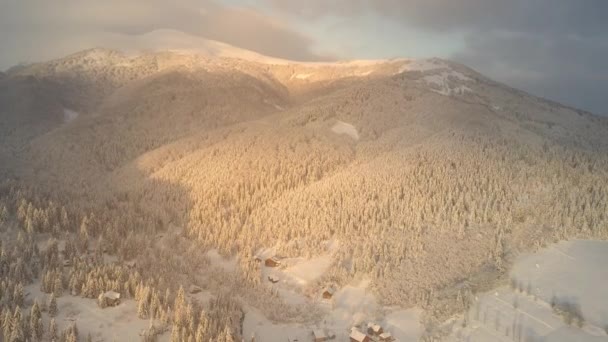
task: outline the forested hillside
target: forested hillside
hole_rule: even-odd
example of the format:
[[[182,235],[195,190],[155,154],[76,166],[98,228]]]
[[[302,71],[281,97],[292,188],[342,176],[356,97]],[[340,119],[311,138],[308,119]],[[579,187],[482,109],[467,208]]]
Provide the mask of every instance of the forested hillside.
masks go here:
[[[3,285],[9,293],[39,279],[44,292],[95,298],[112,289],[136,300],[140,318],[151,319],[146,339],[164,331],[152,325],[157,318],[176,340],[241,339],[241,306],[253,306],[275,321],[313,321],[320,309],[313,304],[293,305],[265,283],[253,258],[261,250],[272,248],[281,258],[311,258],[326,253],[328,242],[336,242],[329,269],[302,290],[311,294],[330,284],[340,287],[365,277],[382,304],[425,308],[429,322],[466,310],[462,296],[487,289],[500,280],[516,255],[564,238],[608,238],[608,120],[540,99],[496,83],[461,65],[437,59],[336,63],[307,63],[256,61],[172,52],[126,56],[118,52],[95,49],[54,61],[18,68],[0,77],[1,163],[0,211],[7,230],[20,237],[2,244],[16,249],[6,259]],[[210,290],[214,297],[209,307],[186,301],[182,288],[194,284]],[[214,249],[226,258],[236,257],[236,271],[219,270],[205,253]],[[103,263],[104,252],[122,261],[137,260],[135,269]],[[2,301],[4,318],[22,305],[13,298]],[[72,252],[58,256],[57,241],[69,244]],[[60,267],[59,260],[75,259],[69,272]],[[95,258],[83,263],[77,257],[92,250]],[[36,251],[21,257],[24,244]],[[13,268],[27,269],[16,279]]]

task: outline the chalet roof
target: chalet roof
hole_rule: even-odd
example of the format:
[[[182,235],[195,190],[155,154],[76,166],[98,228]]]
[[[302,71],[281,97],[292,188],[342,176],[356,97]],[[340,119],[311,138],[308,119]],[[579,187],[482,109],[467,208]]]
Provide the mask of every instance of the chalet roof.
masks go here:
[[[318,329],[314,329],[313,332],[313,334],[316,340],[317,339],[326,338],[327,336],[323,330]]]
[[[106,298],[115,300],[120,299],[121,296],[120,293],[113,291],[106,291],[103,296]]]
[[[382,339],[388,339],[392,337],[392,336],[389,332],[385,332],[381,334],[378,336]]]
[[[325,292],[330,294],[332,295],[336,292],[335,288],[331,287],[328,287],[324,289],[324,294]]]
[[[367,326],[367,327],[372,329],[376,333],[380,331],[382,328],[381,326],[372,322],[369,322]]]
[[[359,331],[358,329],[354,328],[351,331],[350,338],[354,339],[353,340],[361,342],[364,341],[367,336],[367,335]]]
[[[189,289],[189,293],[194,294],[202,292],[202,288],[198,286],[194,285],[190,285]]]

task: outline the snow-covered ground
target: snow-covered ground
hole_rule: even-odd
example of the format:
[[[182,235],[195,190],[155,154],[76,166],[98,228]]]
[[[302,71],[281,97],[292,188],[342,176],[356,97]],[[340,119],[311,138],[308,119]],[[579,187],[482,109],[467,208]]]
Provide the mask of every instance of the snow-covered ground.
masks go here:
[[[110,307],[103,309],[99,307],[94,299],[83,298],[66,294],[57,299],[58,309],[58,314],[55,319],[60,329],[64,329],[74,323],[76,323],[81,336],[85,337],[90,333],[95,341],[137,341],[141,339],[140,333],[149,327],[149,321],[137,318],[137,310],[136,303],[132,300],[126,300],[116,307]],[[41,292],[39,288],[41,283],[37,282],[25,288],[28,300],[34,300],[36,297],[40,303],[47,301],[48,295]],[[49,321],[45,319],[44,324],[48,328]]]
[[[64,123],[68,123],[76,119],[79,115],[79,113],[75,111],[68,109],[64,108],[63,111],[64,116],[63,117]]]
[[[299,285],[304,286],[317,279],[331,266],[331,255],[323,255],[325,256],[316,257],[308,260],[299,258],[293,260],[294,262],[292,266],[288,266],[283,272],[284,275],[294,281]],[[290,259],[283,262],[289,263]]]
[[[608,325],[608,270],[606,263],[608,259],[608,242],[596,241],[570,241],[557,244],[544,249],[537,253],[523,256],[516,262],[512,271],[512,278],[516,285],[516,289],[506,286],[476,298],[468,315],[469,325],[463,329],[461,322],[454,324],[454,332],[446,341],[468,341],[472,342],[501,341],[608,341],[605,329]],[[579,305],[586,322],[582,328],[568,326],[561,317],[554,313],[551,305],[552,297],[558,302],[566,301]]]
[[[351,124],[345,122],[339,121],[338,121],[332,126],[331,130],[335,133],[340,135],[344,134],[349,136],[350,137],[355,140],[359,140],[359,134],[357,129]]]
[[[212,265],[219,267],[228,272],[235,271],[237,267],[237,262],[235,257],[229,259],[223,257],[214,249],[207,251],[206,257],[210,260]]]
[[[381,306],[373,294],[368,290],[369,280],[361,280],[338,290],[331,300],[316,299],[316,305],[319,305],[324,313],[316,322],[300,323],[275,324],[263,316],[257,309],[249,308],[246,312],[243,328],[244,337],[249,338],[255,334],[256,341],[281,342],[296,339],[300,341],[312,341],[312,330],[316,329],[335,334],[337,341],[347,341],[351,328],[357,325],[366,326],[368,322],[378,323],[400,341],[417,341],[423,329],[420,323],[421,311],[417,309],[386,308]]]

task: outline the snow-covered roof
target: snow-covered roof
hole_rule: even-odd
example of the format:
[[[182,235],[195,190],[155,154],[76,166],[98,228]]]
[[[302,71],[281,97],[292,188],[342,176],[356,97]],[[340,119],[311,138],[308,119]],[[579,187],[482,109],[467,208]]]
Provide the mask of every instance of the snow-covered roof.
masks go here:
[[[108,291],[104,293],[104,297],[106,298],[113,299],[113,300],[120,299],[120,293],[113,291]]]
[[[351,331],[350,338],[354,339],[356,341],[364,341],[367,336],[367,335],[359,331],[358,329],[354,328]]]
[[[270,260],[278,264],[280,263],[280,259],[275,256],[271,257],[270,257],[265,260]]]
[[[324,292],[326,292],[333,295],[336,291],[335,288],[331,287],[328,287],[324,289]]]
[[[317,339],[326,338],[326,335],[324,331],[319,329],[314,329],[313,332],[313,334],[316,340]]]
[[[377,333],[383,328],[380,325],[376,324],[372,324],[371,326],[372,330],[376,333]]]

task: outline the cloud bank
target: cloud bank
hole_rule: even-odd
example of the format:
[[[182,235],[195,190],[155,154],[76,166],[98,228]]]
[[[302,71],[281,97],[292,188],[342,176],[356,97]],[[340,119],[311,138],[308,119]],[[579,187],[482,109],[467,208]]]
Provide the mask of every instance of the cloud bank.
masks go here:
[[[458,51],[447,57],[464,63],[498,80],[533,93],[602,114],[608,114],[608,100],[606,96],[608,85],[608,1],[600,0],[448,0],[311,0],[307,1],[289,0],[267,0],[274,8],[283,13],[312,20],[327,17],[360,17],[373,13],[381,20],[390,20],[403,26],[433,33],[453,34],[458,33],[464,36],[464,46]]]
[[[216,40],[270,56],[303,61],[330,60],[329,54],[319,52],[320,46],[331,47],[345,58],[390,57],[400,51],[439,51],[439,57],[453,59],[468,65],[497,80],[526,91],[600,114],[608,114],[608,20],[604,19],[608,11],[608,1],[602,0],[309,0],[140,0],[120,0],[5,0],[0,11],[0,41],[3,51],[0,55],[0,70],[21,62],[30,62],[55,58],[80,50],[97,46],[120,48],[192,48],[204,43],[204,39]]]

